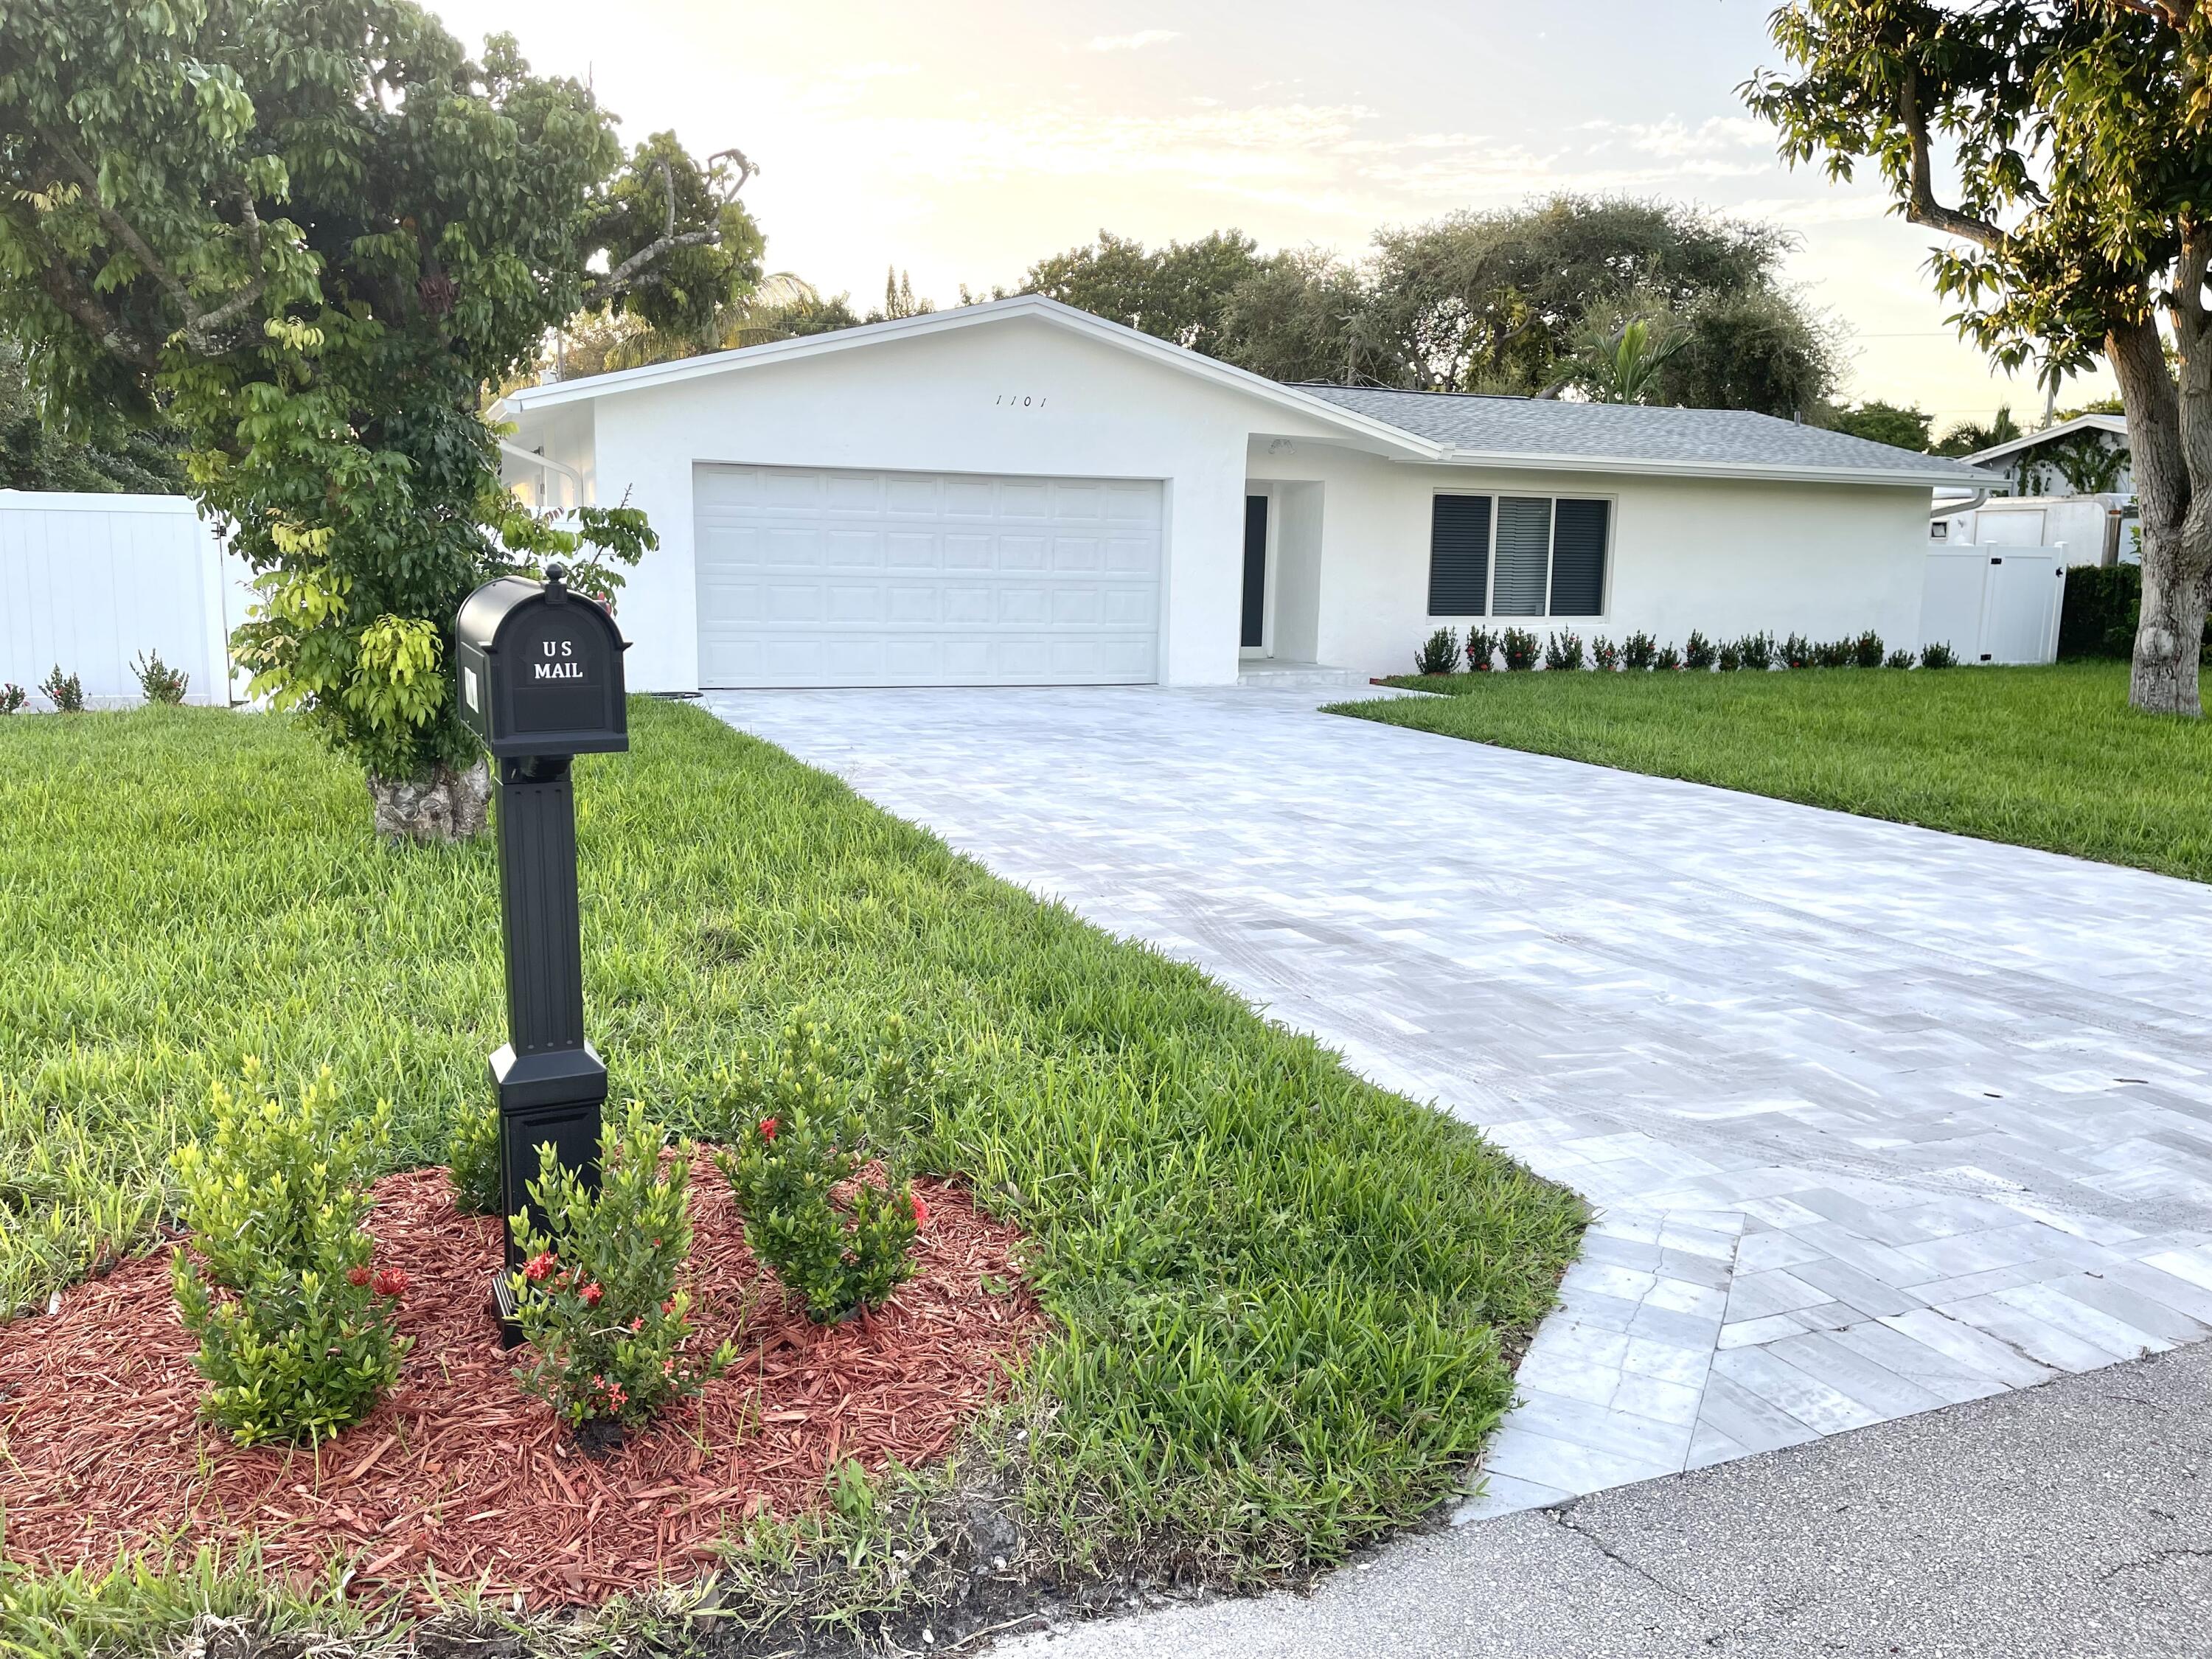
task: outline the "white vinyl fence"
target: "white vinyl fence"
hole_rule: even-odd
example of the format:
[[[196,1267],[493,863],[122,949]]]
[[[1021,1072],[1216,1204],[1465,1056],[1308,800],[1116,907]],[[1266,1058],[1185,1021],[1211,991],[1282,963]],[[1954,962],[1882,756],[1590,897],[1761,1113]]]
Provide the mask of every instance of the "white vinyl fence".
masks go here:
[[[34,689],[54,665],[79,678],[88,702],[112,705],[140,700],[133,663],[142,652],[188,674],[187,701],[222,705],[233,701],[233,669],[227,642],[252,597],[245,570],[185,498],[174,496],[0,491],[0,678],[33,690],[33,708],[46,706]]]
[[[2065,548],[1972,545],[1930,550],[1924,580],[1921,636],[1923,644],[1947,642],[1962,664],[2046,664],[2056,660],[2068,552]]]

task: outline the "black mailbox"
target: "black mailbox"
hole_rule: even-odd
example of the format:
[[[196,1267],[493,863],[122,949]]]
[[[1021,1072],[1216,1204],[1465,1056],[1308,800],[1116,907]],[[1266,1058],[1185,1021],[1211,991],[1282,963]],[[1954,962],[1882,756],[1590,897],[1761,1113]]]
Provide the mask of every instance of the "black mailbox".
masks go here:
[[[514,577],[497,580],[478,588],[462,605],[456,622],[457,688],[460,716],[495,757],[616,751],[628,748],[623,654],[627,647],[610,615],[594,600],[568,591],[556,564],[544,585]]]
[[[500,1113],[504,1215],[532,1211],[526,1184],[538,1174],[538,1147],[550,1144],[559,1162],[594,1182],[607,1070],[585,1036],[580,903],[571,768],[574,755],[628,749],[622,638],[604,607],[566,588],[562,567],[554,564],[543,585],[511,577],[484,584],[465,601],[456,618],[456,693],[462,718],[492,754],[498,786],[496,817],[509,1039],[489,1060]],[[502,1272],[494,1281],[494,1306],[509,1346],[520,1340],[510,1277],[522,1261],[510,1224]]]

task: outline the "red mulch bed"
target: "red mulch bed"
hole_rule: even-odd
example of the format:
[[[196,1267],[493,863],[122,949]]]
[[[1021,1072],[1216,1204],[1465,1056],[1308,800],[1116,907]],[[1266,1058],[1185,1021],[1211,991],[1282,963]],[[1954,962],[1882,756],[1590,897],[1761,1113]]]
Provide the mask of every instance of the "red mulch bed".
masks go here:
[[[763,1512],[787,1518],[821,1506],[833,1461],[918,1465],[944,1454],[1045,1323],[1011,1260],[1019,1233],[981,1214],[960,1188],[917,1181],[931,1214],[917,1248],[921,1267],[881,1311],[834,1328],[815,1327],[748,1252],[726,1184],[702,1153],[694,1171],[694,1322],[708,1346],[733,1335],[744,1352],[738,1368],[605,1459],[583,1454],[544,1404],[520,1392],[487,1310],[501,1237],[495,1219],[459,1216],[443,1170],[425,1170],[380,1181],[370,1223],[379,1260],[410,1273],[399,1328],[415,1340],[394,1391],[371,1416],[321,1449],[240,1448],[195,1415],[203,1385],[172,1298],[167,1248],[67,1292],[59,1311],[0,1328],[0,1507],[8,1558],[46,1570],[111,1564],[122,1550],[258,1540],[268,1571],[317,1574],[333,1556],[351,1558],[359,1586],[401,1589],[435,1575],[524,1595],[530,1604],[601,1602],[617,1591],[693,1577],[713,1565],[719,1542]]]

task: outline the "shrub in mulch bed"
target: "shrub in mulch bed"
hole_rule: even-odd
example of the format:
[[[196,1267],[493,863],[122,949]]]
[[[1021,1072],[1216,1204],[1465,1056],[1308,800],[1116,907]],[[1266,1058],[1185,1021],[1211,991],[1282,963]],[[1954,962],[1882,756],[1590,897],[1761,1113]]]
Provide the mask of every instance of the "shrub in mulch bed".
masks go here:
[[[497,1221],[459,1214],[445,1171],[424,1170],[379,1181],[368,1225],[381,1260],[403,1266],[410,1277],[398,1326],[413,1341],[395,1389],[363,1422],[319,1447],[242,1449],[197,1414],[204,1387],[171,1296],[169,1250],[156,1251],[67,1293],[58,1311],[0,1327],[0,1505],[7,1558],[44,1571],[106,1566],[125,1550],[258,1542],[264,1567],[306,1577],[335,1558],[351,1561],[357,1587],[398,1590],[434,1574],[544,1604],[603,1601],[623,1590],[696,1577],[758,1515],[787,1519],[825,1504],[829,1474],[847,1459],[878,1472],[892,1459],[910,1468],[944,1455],[1044,1328],[1044,1316],[1017,1276],[1018,1231],[981,1214],[961,1188],[921,1181],[932,1221],[916,1244],[920,1271],[884,1308],[839,1326],[817,1327],[751,1258],[727,1188],[702,1152],[692,1166],[694,1310],[704,1340],[739,1345],[736,1367],[605,1459],[585,1455],[547,1407],[520,1393],[487,1310],[501,1237]]]

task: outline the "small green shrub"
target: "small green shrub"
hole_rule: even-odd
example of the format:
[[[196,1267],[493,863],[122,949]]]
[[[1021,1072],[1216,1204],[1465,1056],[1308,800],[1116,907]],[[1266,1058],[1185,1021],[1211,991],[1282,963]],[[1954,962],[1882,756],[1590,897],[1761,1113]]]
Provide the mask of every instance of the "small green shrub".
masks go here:
[[[1716,666],[1720,672],[1738,672],[1743,666],[1742,654],[1738,645],[1734,642],[1729,642],[1718,647]]]
[[[1591,653],[1593,664],[1596,670],[1606,672],[1617,672],[1620,665],[1620,648],[1607,636],[1598,635],[1591,642]]]
[[[1855,641],[1845,640],[1815,643],[1811,648],[1810,659],[1812,666],[1831,669],[1845,667],[1853,665],[1855,652]]]
[[[2063,597],[2057,654],[2063,659],[2086,657],[2131,658],[2140,619],[2142,579],[2141,565],[2123,563],[2112,566],[2076,566],[2067,570]],[[2212,621],[2208,621],[2208,633],[2212,633]]]
[[[1622,659],[1625,669],[1633,672],[1647,671],[1652,668],[1657,658],[1657,644],[1650,634],[1639,629],[1628,635],[1622,647]]]
[[[1765,672],[1773,665],[1776,647],[1770,634],[1762,631],[1743,636],[1737,643],[1736,647],[1744,671]]]
[[[374,1160],[390,1143],[388,1103],[365,1117],[343,1106],[327,1068],[289,1106],[264,1087],[258,1063],[247,1061],[240,1094],[216,1086],[211,1142],[183,1146],[173,1157],[192,1245],[174,1253],[172,1282],[183,1324],[200,1342],[197,1367],[211,1385],[204,1409],[244,1445],[304,1437],[319,1442],[365,1417],[393,1382],[408,1342],[395,1333],[398,1303],[408,1286],[404,1270],[373,1267],[374,1241],[361,1224],[370,1203],[365,1185]]]
[[[1884,642],[1879,634],[1871,629],[1860,634],[1852,643],[1853,665],[1863,668],[1875,668],[1881,666],[1885,661]]]
[[[1657,671],[1680,671],[1683,666],[1683,660],[1678,649],[1671,641],[1659,648],[1653,663],[1654,669]]]
[[[603,1128],[598,1190],[556,1160],[550,1145],[540,1148],[540,1174],[526,1188],[546,1218],[547,1231],[532,1228],[527,1213],[512,1218],[514,1237],[528,1260],[513,1279],[518,1322],[532,1352],[516,1378],[525,1391],[546,1401],[568,1423],[634,1428],[734,1364],[737,1350],[729,1343],[704,1357],[689,1352],[690,1297],[678,1284],[692,1242],[687,1198],[692,1146],[679,1141],[664,1161],[665,1134],[634,1102],[621,1121]]]
[[[1925,669],[1942,669],[1957,665],[1959,659],[1948,642],[1934,642],[1923,647],[1919,656],[1920,666]]]
[[[1459,648],[1455,631],[1448,626],[1435,629],[1420,647],[1416,654],[1416,673],[1424,677],[1451,675],[1456,666]]]
[[[1480,627],[1470,627],[1465,639],[1464,653],[1469,671],[1474,672],[1488,672],[1493,669],[1494,658],[1498,647],[1498,638],[1496,634]]]
[[[464,1214],[499,1216],[504,1212],[505,1199],[501,1158],[501,1125],[497,1106],[464,1105],[454,1114],[448,1137],[448,1175],[458,1209]]]
[[[75,674],[64,675],[58,664],[50,669],[49,674],[40,683],[39,690],[52,704],[57,712],[67,714],[82,712],[85,707],[85,698],[79,677]]]
[[[13,682],[0,683],[0,715],[10,715],[20,712],[27,702],[28,695],[23,687]]]
[[[883,1188],[860,1178],[861,1167],[878,1154],[871,1122],[910,1087],[899,1031],[875,1066],[873,1083],[858,1085],[835,1075],[823,1033],[811,1023],[786,1023],[776,1048],[757,1065],[741,1054],[738,1077],[723,1109],[725,1145],[715,1156],[743,1212],[748,1245],[805,1304],[810,1318],[828,1324],[880,1304],[915,1270],[910,1247],[927,1210],[895,1173]]]
[[[1534,668],[1538,657],[1539,643],[1534,634],[1528,630],[1510,627],[1504,630],[1500,641],[1500,652],[1507,671],[1525,672]]]
[[[1556,672],[1581,669],[1584,665],[1584,648],[1583,641],[1577,634],[1570,629],[1556,631],[1548,635],[1544,652],[1545,666],[1548,670]]]
[[[1717,647],[1699,630],[1693,630],[1689,636],[1683,651],[1684,665],[1688,670],[1700,672],[1711,671],[1715,667],[1718,653]]]
[[[166,665],[157,653],[149,654],[142,653],[132,666],[148,702],[166,705],[182,705],[190,683],[187,674]]]
[[[1780,667],[1793,670],[1802,670],[1812,665],[1814,647],[1802,635],[1793,632],[1776,648]]]

